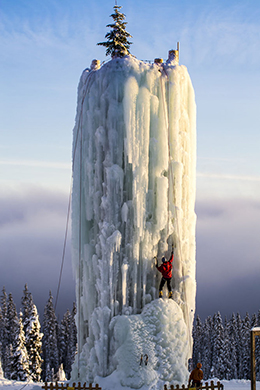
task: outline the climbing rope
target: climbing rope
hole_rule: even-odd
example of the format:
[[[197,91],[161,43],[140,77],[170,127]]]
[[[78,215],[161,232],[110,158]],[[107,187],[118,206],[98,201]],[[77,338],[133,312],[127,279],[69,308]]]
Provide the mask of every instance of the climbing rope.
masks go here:
[[[61,282],[64,263],[65,258],[66,246],[67,242],[68,230],[70,215],[71,204],[72,190],[73,176],[73,172],[71,174],[71,179],[69,196],[67,213],[66,224],[64,242],[63,247],[61,264],[59,278],[58,286],[56,294],[55,306],[54,307],[56,311],[59,294]],[[77,146],[79,133],[80,128],[82,133],[82,120],[83,106],[90,81],[89,79],[90,75],[90,73],[88,79],[88,80],[81,104],[81,107],[79,124],[77,131],[75,142],[73,153],[72,164],[72,171],[73,171],[74,165]]]
[[[67,214],[66,222],[65,235],[63,247],[62,258],[60,272],[58,286],[57,290],[55,303],[54,310],[56,311],[57,304],[58,300],[61,282],[62,275],[64,263],[66,247],[67,242],[68,230],[70,213],[71,203],[72,185],[72,179],[71,177],[71,182],[70,189]]]
[[[79,225],[79,247],[78,274],[79,278],[78,293],[78,307],[77,311],[78,317],[78,324],[80,323],[81,309],[80,304],[81,282],[81,268],[80,264],[81,260],[81,228],[82,194],[82,179],[81,181],[82,173],[82,132],[83,110],[83,106],[89,87],[92,76],[92,71],[88,76],[87,81],[82,99],[81,104],[79,119],[73,152],[72,163],[72,168],[70,189],[68,205],[67,214],[65,233],[62,255],[61,265],[55,303],[55,311],[56,309],[59,295],[64,263],[66,250],[69,223],[71,206],[72,191],[73,175],[76,153],[80,133],[80,197],[79,202],[80,206]],[[80,345],[81,333],[80,326],[78,326],[78,376],[79,378],[80,360]]]

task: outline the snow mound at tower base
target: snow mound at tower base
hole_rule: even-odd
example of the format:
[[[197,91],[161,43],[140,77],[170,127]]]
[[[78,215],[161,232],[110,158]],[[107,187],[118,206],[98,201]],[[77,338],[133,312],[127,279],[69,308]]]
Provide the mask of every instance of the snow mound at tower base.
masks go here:
[[[124,315],[114,317],[111,322],[110,329],[113,333],[112,342],[112,348],[114,352],[112,360],[116,367],[116,371],[106,378],[96,377],[94,382],[102,384],[102,389],[110,388],[112,381],[118,380],[122,386],[137,389],[161,389],[164,384],[181,384],[187,382],[188,377],[187,362],[189,349],[188,344],[187,328],[183,318],[182,311],[175,301],[166,299],[158,299],[145,306],[141,314],[128,316]],[[144,360],[140,365],[141,355],[145,356],[145,353],[148,357],[148,361],[146,366]]]

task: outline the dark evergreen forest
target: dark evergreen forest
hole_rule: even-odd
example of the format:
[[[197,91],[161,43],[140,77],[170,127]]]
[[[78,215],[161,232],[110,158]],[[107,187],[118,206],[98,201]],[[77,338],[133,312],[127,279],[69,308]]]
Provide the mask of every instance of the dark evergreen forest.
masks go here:
[[[30,379],[36,382],[41,381],[50,381],[56,379],[70,379],[71,366],[75,358],[77,343],[77,333],[75,321],[76,307],[74,303],[71,313],[68,309],[59,324],[55,313],[51,291],[45,307],[42,324],[40,324],[38,312],[33,300],[32,294],[28,290],[27,284],[25,285],[21,302],[21,308],[18,313],[11,293],[7,294],[4,287],[2,291],[0,311],[0,361],[3,374],[6,379],[25,381]]]
[[[231,380],[232,379],[250,379],[250,331],[252,327],[260,326],[260,309],[257,315],[253,314],[250,319],[248,312],[243,319],[239,313],[231,315],[230,319],[225,318],[223,322],[220,312],[208,317],[203,323],[199,316],[196,317],[193,328],[193,352],[192,365],[195,366],[198,361],[202,363],[204,375],[204,379],[214,378]],[[256,379],[260,381],[260,340],[256,340]]]

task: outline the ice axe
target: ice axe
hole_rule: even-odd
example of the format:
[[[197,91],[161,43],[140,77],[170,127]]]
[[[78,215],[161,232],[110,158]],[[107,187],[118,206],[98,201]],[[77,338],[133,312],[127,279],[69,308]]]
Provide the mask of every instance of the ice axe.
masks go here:
[[[158,261],[157,256],[154,256],[155,261],[157,262],[155,264],[157,268],[158,266]]]

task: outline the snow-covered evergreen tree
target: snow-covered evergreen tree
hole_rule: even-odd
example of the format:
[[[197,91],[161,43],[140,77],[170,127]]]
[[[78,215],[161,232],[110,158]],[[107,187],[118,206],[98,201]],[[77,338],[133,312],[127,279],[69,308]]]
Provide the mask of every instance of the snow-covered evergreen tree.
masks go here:
[[[246,315],[242,323],[242,340],[241,338],[242,346],[242,378],[245,379],[250,379],[250,374],[251,370],[250,365],[251,367],[250,360],[250,333],[251,327],[250,318],[248,313],[246,313]]]
[[[13,352],[13,348],[11,344],[10,344],[6,346],[5,353],[5,360],[6,364],[4,372],[4,377],[8,379],[12,378],[11,377],[12,369],[12,362]]]
[[[232,365],[231,346],[231,341],[229,335],[229,322],[228,324],[226,317],[225,319],[224,327],[223,340],[223,356],[224,374],[223,379],[225,379],[230,380],[232,375]]]
[[[126,30],[126,26],[127,22],[125,22],[125,16],[121,11],[120,13],[121,6],[115,5],[114,8],[114,13],[110,15],[113,19],[114,23],[112,24],[108,24],[107,27],[110,27],[112,30],[105,35],[105,39],[106,37],[108,41],[99,43],[97,44],[106,47],[106,55],[111,55],[112,58],[117,57],[123,57],[131,52],[128,51],[132,43],[127,40],[132,37]]]
[[[32,309],[33,303],[32,295],[31,294],[28,290],[28,287],[26,283],[23,291],[23,295],[21,300],[23,317],[23,327],[25,335],[26,338],[27,332],[27,327],[29,326],[30,322],[30,317]]]
[[[68,348],[70,333],[70,319],[71,315],[69,310],[67,310],[63,317],[63,318],[59,327],[59,363],[63,365],[63,368],[66,373],[67,371],[68,356],[69,348]]]
[[[46,366],[45,373],[45,377],[44,381],[49,382],[53,382],[54,380],[54,374],[53,369],[50,368],[50,364],[48,363]]]
[[[65,372],[63,366],[62,362],[59,367],[58,371],[56,375],[56,380],[59,381],[65,381],[67,380]]]
[[[202,347],[203,348],[202,359],[201,363],[202,363],[204,375],[204,379],[206,379],[210,378],[211,367],[212,365],[212,346],[211,342],[212,334],[213,323],[212,318],[211,316],[208,316],[203,326],[203,330]]]
[[[251,328],[253,328],[257,326],[257,317],[255,313],[253,313],[253,315],[251,317]]]
[[[2,368],[2,343],[3,339],[2,337],[3,321],[2,310],[0,306],[0,354],[1,370]]]
[[[4,373],[6,367],[7,361],[6,352],[6,348],[8,344],[7,331],[8,320],[7,317],[7,301],[8,297],[5,288],[4,286],[2,290],[1,301],[1,309],[0,330],[0,334],[1,350],[1,354],[2,366]]]
[[[15,339],[13,345],[13,351],[12,358],[10,362],[10,366],[11,372],[10,379],[14,380],[23,381],[27,380],[29,376],[29,368],[27,351],[25,345],[25,340],[22,322],[22,313],[20,313],[19,321],[16,316],[17,326],[17,332],[15,335]]]
[[[259,381],[260,381],[260,337],[256,337],[255,343],[255,347],[256,365],[256,380]],[[257,316],[257,322],[256,326],[260,327],[260,311],[259,309]]]
[[[16,339],[17,333],[19,333],[19,322],[17,314],[16,307],[15,302],[14,304],[12,293],[9,293],[8,297],[7,310],[7,330],[6,335],[7,341],[7,345],[12,344],[12,346],[13,346]]]
[[[42,360],[41,356],[42,348],[42,339],[43,335],[41,332],[41,327],[37,310],[36,305],[32,305],[30,314],[28,312],[29,318],[29,323],[26,329],[25,343],[28,355],[29,365],[29,371],[31,379],[36,382],[40,381],[42,369],[41,370]]]
[[[67,362],[66,369],[65,371],[67,379],[70,379],[72,365],[74,362],[77,349],[77,331],[75,319],[76,317],[76,306],[75,301],[73,304],[73,308],[70,315],[69,339],[68,341]]]
[[[224,335],[224,331],[220,312],[219,312],[213,316],[213,333],[212,342],[213,340],[212,349],[212,362],[211,375],[212,377],[216,377],[220,379],[224,379],[224,374],[225,368],[224,370],[223,353],[223,346],[224,342],[223,339]]]
[[[193,357],[192,355],[193,363],[193,367],[195,368],[197,363],[200,362],[201,362],[202,357],[202,353],[203,343],[202,345],[203,330],[202,323],[200,318],[199,315],[197,315],[195,321],[195,323],[193,329]]]
[[[0,379],[3,379],[4,377],[4,375],[2,367],[2,362],[0,358]]]
[[[76,350],[77,344],[77,331],[75,322],[76,310],[76,306],[74,302],[73,307],[71,314],[69,310],[64,314],[63,318],[59,327],[59,346],[60,360],[60,364],[63,364],[63,368],[66,375],[67,379],[70,379],[71,367],[75,359]]]
[[[236,324],[237,326],[235,314],[233,313],[230,320],[227,325],[227,329],[229,337],[230,353],[230,369],[231,379],[237,379],[237,342],[239,342],[239,340],[237,340],[237,329]]]
[[[54,374],[58,371],[59,365],[59,359],[57,333],[57,320],[53,304],[53,298],[51,292],[50,293],[49,298],[46,305],[44,310],[43,325],[43,333],[44,335],[42,341],[42,347],[44,364],[43,365],[42,377],[44,381],[50,381],[52,378],[52,372],[54,369]]]
[[[237,360],[237,378],[239,379],[243,379],[242,366],[242,359],[243,361],[242,352],[242,322],[241,317],[239,313],[237,313],[236,317],[236,321],[237,339],[237,346],[236,350]]]

